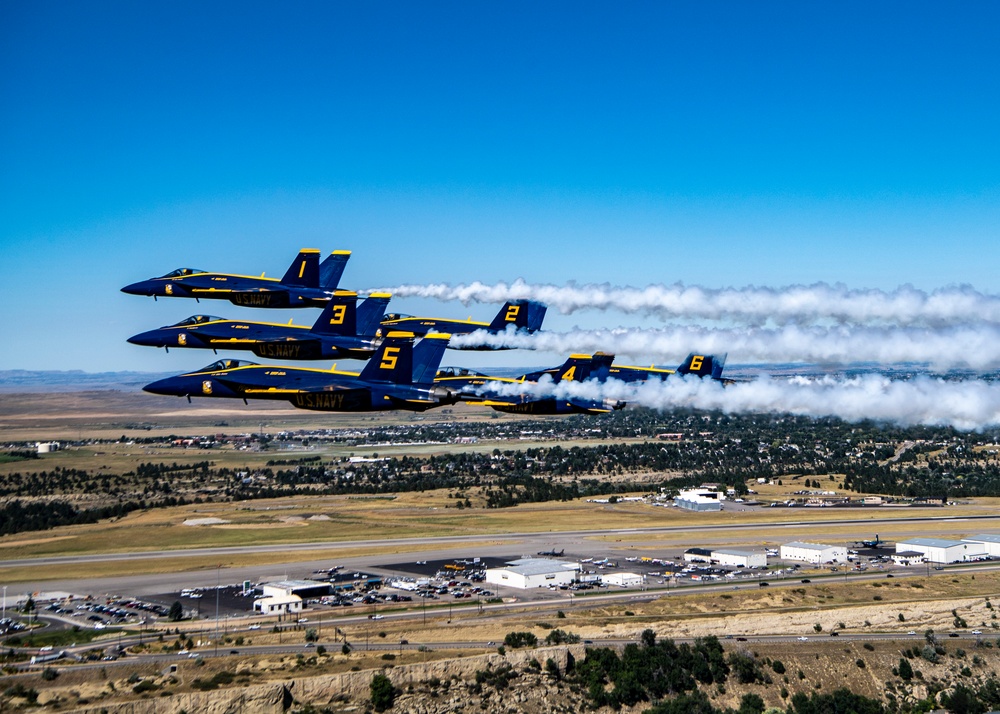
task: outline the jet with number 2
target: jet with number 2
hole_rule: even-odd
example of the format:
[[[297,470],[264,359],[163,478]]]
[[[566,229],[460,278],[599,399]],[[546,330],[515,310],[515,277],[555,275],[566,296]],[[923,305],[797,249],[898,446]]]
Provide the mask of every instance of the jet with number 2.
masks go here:
[[[298,408],[336,412],[360,412],[390,410],[420,411],[457,402],[457,396],[435,384],[434,378],[450,336],[441,334],[429,335],[416,342],[414,334],[393,332],[386,336],[364,368],[359,372],[262,365],[240,360],[221,360],[197,371],[160,380],[144,386],[143,390],[155,394],[187,397],[189,401],[192,396],[223,398],[284,400]]]
[[[536,301],[516,300],[505,304],[490,323],[467,320],[440,318],[419,317],[396,313],[386,315],[382,322],[383,328],[393,330],[403,330],[419,334],[425,334],[436,332],[454,335],[465,335],[480,331],[495,335],[503,333],[510,328],[518,332],[532,333],[540,329],[546,312],[546,306]],[[448,345],[452,349],[475,350],[510,349],[504,346],[492,346],[486,344],[478,346],[462,346]]]
[[[141,333],[128,339],[130,343],[144,346],[190,348],[248,350],[261,357],[298,360],[321,359],[369,359],[380,340],[380,323],[390,298],[390,294],[372,294],[358,306],[356,292],[339,291],[334,293],[312,327],[298,325],[232,320],[204,315],[192,316],[176,324]]]
[[[263,273],[259,276],[251,276],[212,272],[189,268],[180,268],[160,277],[137,282],[122,288],[122,292],[137,295],[159,297],[179,297],[201,299],[224,299],[241,306],[271,308],[323,307],[338,287],[351,251],[335,251],[320,264],[320,250],[303,249],[298,254],[282,278],[266,278]]]

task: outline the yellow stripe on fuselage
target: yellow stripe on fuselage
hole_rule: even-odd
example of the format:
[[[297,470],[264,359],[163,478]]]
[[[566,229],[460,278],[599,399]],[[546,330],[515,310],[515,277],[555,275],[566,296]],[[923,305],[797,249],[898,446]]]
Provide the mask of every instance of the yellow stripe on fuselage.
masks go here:
[[[488,328],[490,323],[466,320],[447,318],[415,317],[401,318],[397,320],[388,321],[381,323],[386,326],[395,326],[402,325],[406,323],[410,323],[426,321],[442,322]]]

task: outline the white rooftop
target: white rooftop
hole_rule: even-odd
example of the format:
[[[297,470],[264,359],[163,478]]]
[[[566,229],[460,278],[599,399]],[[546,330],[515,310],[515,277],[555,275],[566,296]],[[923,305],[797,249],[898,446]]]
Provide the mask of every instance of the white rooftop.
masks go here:
[[[785,544],[785,547],[789,547],[812,550],[825,550],[836,546],[821,544],[802,542],[792,542]]]

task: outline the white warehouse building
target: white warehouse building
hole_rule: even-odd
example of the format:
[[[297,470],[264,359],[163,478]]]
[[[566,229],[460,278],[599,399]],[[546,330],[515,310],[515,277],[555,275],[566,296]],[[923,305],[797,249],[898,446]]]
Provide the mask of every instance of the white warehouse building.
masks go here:
[[[896,543],[896,552],[909,551],[922,553],[928,562],[937,563],[945,563],[962,562],[986,555],[986,549],[983,543],[977,542],[957,541],[935,538],[914,538]]]
[[[985,554],[996,557],[1000,556],[1000,535],[994,534],[978,534],[962,539],[964,542],[981,544],[985,550]]]
[[[643,585],[644,581],[643,576],[635,573],[627,572],[619,572],[601,575],[601,580],[604,584],[617,586],[625,588],[632,587],[639,587]]]
[[[725,498],[725,494],[717,490],[708,488],[698,488],[700,489],[681,490],[674,499],[674,504],[678,507],[686,510],[699,511],[721,511],[722,507],[721,503]]]
[[[813,564],[821,564],[829,562],[843,562],[847,560],[847,547],[803,542],[792,542],[780,546],[780,559],[785,560],[801,561]]]
[[[766,553],[763,551],[735,548],[722,548],[720,549],[713,549],[711,554],[712,560],[716,561],[719,565],[742,567],[766,567]]]
[[[293,614],[302,612],[303,608],[303,601],[298,595],[284,595],[282,596],[271,596],[255,599],[253,605],[253,611],[268,615],[281,614]]]
[[[579,563],[543,558],[525,558],[508,562],[504,567],[494,568],[486,568],[485,581],[492,584],[525,589],[540,587],[567,585],[574,581],[580,568]]]

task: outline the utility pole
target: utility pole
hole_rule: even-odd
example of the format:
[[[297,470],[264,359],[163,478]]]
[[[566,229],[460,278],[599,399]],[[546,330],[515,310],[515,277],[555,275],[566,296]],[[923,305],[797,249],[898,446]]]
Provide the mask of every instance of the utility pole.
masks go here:
[[[219,609],[220,587],[220,575],[222,566],[221,564],[217,566],[216,604],[215,623],[215,655],[218,656],[219,625]]]

